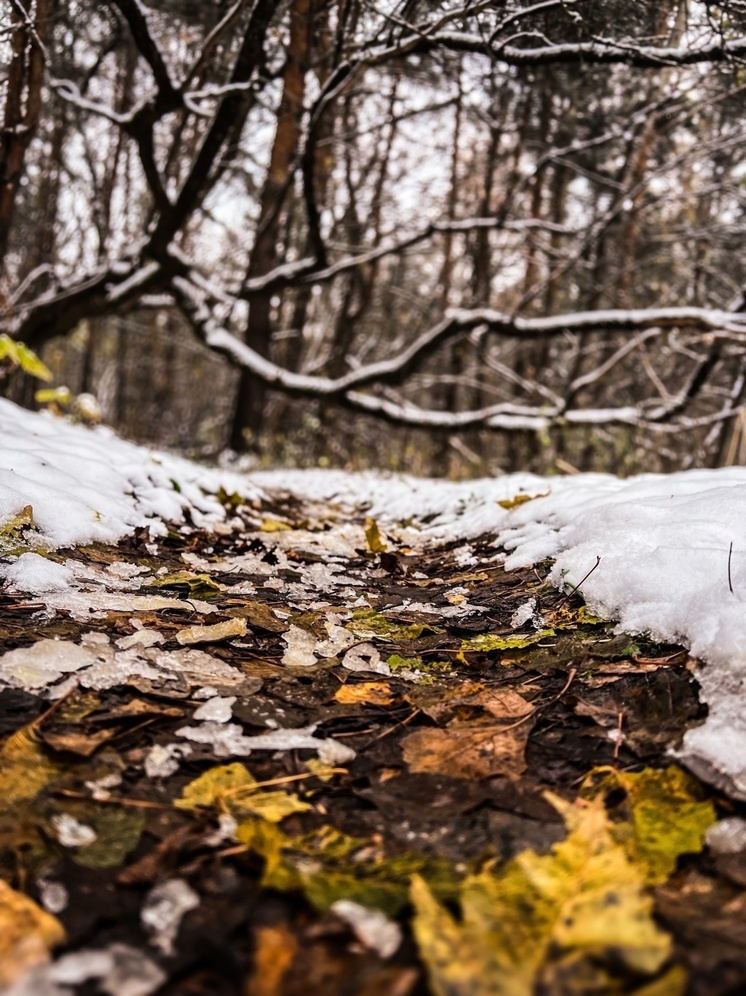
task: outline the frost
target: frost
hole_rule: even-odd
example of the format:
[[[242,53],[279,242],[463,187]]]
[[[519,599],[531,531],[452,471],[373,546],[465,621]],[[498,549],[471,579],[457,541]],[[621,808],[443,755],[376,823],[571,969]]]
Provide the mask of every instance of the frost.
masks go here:
[[[204,838],[204,845],[210,847],[218,847],[227,842],[235,839],[235,833],[238,827],[238,822],[234,816],[228,813],[221,813],[218,819],[218,828]]]
[[[249,754],[251,749],[250,739],[243,734],[242,728],[239,724],[207,722],[198,727],[182,727],[176,731],[176,735],[184,737],[195,743],[210,745],[216,757],[245,756]]]
[[[120,786],[122,782],[122,775],[118,772],[113,772],[95,780],[85,781],[85,786],[91,793],[93,799],[97,801],[105,801],[111,797],[110,789]]]
[[[338,656],[352,646],[356,641],[356,636],[347,629],[336,622],[336,617],[330,617],[325,623],[325,627],[327,631],[328,635],[327,639],[317,644],[317,653],[322,657],[332,658]]]
[[[200,897],[184,879],[172,879],[161,883],[153,888],[146,898],[141,911],[141,919],[144,926],[152,934],[152,943],[166,955],[173,954],[175,940],[182,920],[185,914],[200,905]]]
[[[226,621],[212,625],[188,627],[179,631],[176,636],[177,642],[183,645],[190,645],[195,643],[220,641],[235,636],[244,636],[248,630],[244,619],[233,618]]]
[[[165,973],[143,952],[127,945],[117,943],[104,950],[89,949],[65,954],[53,963],[39,967],[26,974],[14,985],[4,991],[5,996],[72,996],[74,990],[68,987],[79,986],[95,980],[98,984],[95,990],[110,996],[149,996],[160,988],[166,979]]]
[[[294,729],[278,729],[251,737],[245,736],[240,725],[233,723],[224,724],[213,722],[207,722],[198,727],[182,727],[175,732],[195,743],[210,745],[217,757],[246,756],[253,750],[277,750],[310,749],[316,751],[321,759],[330,764],[339,764],[348,762],[356,756],[354,751],[331,738],[323,739],[312,736],[317,724]]]
[[[529,622],[533,625],[541,625],[541,620],[536,611],[537,602],[536,598],[531,598],[516,609],[511,615],[510,624],[513,629],[519,629]]]
[[[333,902],[329,910],[347,924],[361,943],[370,950],[374,951],[383,959],[391,957],[398,949],[402,940],[402,933],[400,927],[380,910],[369,909],[351,900],[342,899]]]

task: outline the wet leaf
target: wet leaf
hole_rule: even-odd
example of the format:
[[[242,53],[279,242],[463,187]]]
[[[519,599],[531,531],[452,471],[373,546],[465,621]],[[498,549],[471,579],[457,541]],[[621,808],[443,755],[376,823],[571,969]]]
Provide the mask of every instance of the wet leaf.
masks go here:
[[[425,876],[436,894],[443,898],[453,897],[461,877],[450,861],[430,855],[408,853],[387,859],[381,852],[379,844],[351,837],[330,827],[294,838],[288,837],[276,827],[254,819],[243,823],[236,830],[235,838],[266,860],[262,882],[263,886],[281,891],[302,891],[318,910],[327,911],[336,900],[347,899],[369,908],[379,909],[391,916],[399,912],[408,904],[409,881],[412,875],[419,873]]]
[[[43,736],[44,742],[55,752],[68,752],[84,757],[91,757],[101,745],[117,736],[118,728],[109,728],[92,733],[85,733],[81,731],[70,731],[64,732],[44,731]]]
[[[544,629],[538,632],[529,634],[504,636],[489,634],[480,634],[462,641],[458,658],[464,661],[463,654],[469,652],[480,652],[485,653],[498,650],[522,649],[547,638],[555,635],[555,631],[551,629]]]
[[[274,633],[282,633],[288,629],[288,624],[277,617],[270,607],[263,603],[255,601],[249,601],[236,608],[231,609],[232,614],[245,619],[252,628],[263,630]]]
[[[607,768],[594,769],[585,780],[584,794],[610,793],[615,789],[623,789],[624,797],[612,807],[611,837],[624,848],[630,858],[645,869],[648,882],[655,884],[664,882],[676,868],[677,859],[683,854],[702,851],[706,830],[716,822],[715,810],[711,801],[703,801],[696,782],[681,769],[672,766],[660,771],[648,769],[636,773]]]
[[[49,381],[53,379],[52,373],[37,355],[23,343],[3,333],[0,337],[0,361],[7,360],[15,367],[19,367],[26,372],[42,380]]]
[[[297,795],[280,791],[266,791],[257,788],[257,781],[243,764],[237,762],[209,770],[184,788],[181,798],[173,802],[176,808],[190,810],[201,808],[213,808],[239,816],[252,814],[272,823],[278,823],[291,814],[305,812],[312,808],[309,804],[300,800]]]
[[[93,869],[102,869],[119,867],[137,846],[145,826],[145,815],[143,810],[134,806],[122,806],[106,804],[84,803],[72,804],[66,800],[65,807],[78,821],[95,830],[96,838],[90,845],[79,848],[71,855],[76,864]]]
[[[14,890],[0,879],[0,986],[4,987],[9,985],[22,974],[37,965],[45,963],[48,959],[51,949],[65,941],[65,932],[59,921],[27,896]]]
[[[567,980],[587,962],[606,973],[610,992],[615,964],[644,976],[656,975],[670,955],[671,942],[652,920],[652,901],[645,891],[645,874],[611,838],[608,819],[601,800],[578,808],[553,799],[565,818],[571,833],[546,856],[526,850],[497,873],[485,872],[467,879],[461,892],[461,917],[460,921],[436,901],[423,878],[414,878],[411,897],[416,911],[414,930],[436,996],[503,996],[531,996],[540,980],[546,991],[559,991],[550,980],[561,967],[564,991],[571,991]]]
[[[198,598],[205,598],[218,594],[222,589],[219,583],[213,580],[209,573],[196,573],[183,570],[159,576],[151,580],[145,587],[149,588],[164,589],[174,588],[179,589],[186,589],[191,597]]]
[[[408,695],[409,700],[435,719],[449,724],[446,729],[421,729],[407,736],[402,742],[404,758],[412,772],[432,772],[476,780],[500,775],[517,778],[525,769],[525,748],[532,725],[531,720],[532,706],[514,691],[489,690],[472,682],[465,682],[445,694],[436,687],[415,690]],[[469,722],[475,713],[487,713],[490,718],[475,722]]]
[[[530,721],[507,732],[502,726],[495,724],[447,729],[423,729],[408,735],[402,742],[404,758],[411,772],[428,772],[446,774],[452,777],[477,780],[498,776],[517,777],[525,770],[524,752],[530,729]]]

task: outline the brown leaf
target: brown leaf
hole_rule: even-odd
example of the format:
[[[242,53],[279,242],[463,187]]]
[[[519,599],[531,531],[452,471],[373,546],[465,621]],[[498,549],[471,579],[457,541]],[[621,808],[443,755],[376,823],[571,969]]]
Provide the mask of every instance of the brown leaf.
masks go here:
[[[267,604],[256,601],[247,601],[230,610],[231,615],[242,617],[253,628],[275,633],[284,633],[288,628],[288,624],[277,617],[273,611]]]
[[[57,752],[68,752],[84,757],[89,757],[104,743],[114,738],[119,732],[118,728],[109,728],[95,733],[87,734],[75,731],[62,733],[51,731],[42,732],[44,742],[53,750]]]
[[[245,988],[246,996],[277,996],[283,992],[283,980],[296,955],[298,948],[297,938],[283,923],[276,926],[261,927],[257,933],[254,957],[254,971]]]
[[[525,771],[526,766],[524,758],[525,748],[532,721],[528,719],[518,725],[510,724],[471,725],[441,729],[425,729],[414,732],[402,741],[404,758],[412,772],[433,772],[466,779],[478,780],[499,775],[517,777]]]
[[[138,720],[147,716],[160,716],[170,718],[181,718],[184,714],[184,710],[176,706],[170,706],[160,705],[143,699],[135,698],[122,705],[90,717],[90,722],[99,723],[128,719]]]
[[[530,713],[532,708],[526,700],[516,692],[509,689],[491,689],[477,682],[465,681],[458,685],[446,687],[437,684],[417,687],[407,694],[407,700],[442,725],[448,725],[473,721],[487,714],[497,719],[513,722]]]

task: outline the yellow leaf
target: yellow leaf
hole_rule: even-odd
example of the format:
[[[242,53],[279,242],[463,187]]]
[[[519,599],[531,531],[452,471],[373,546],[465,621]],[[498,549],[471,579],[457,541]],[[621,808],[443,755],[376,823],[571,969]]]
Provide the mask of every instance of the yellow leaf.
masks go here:
[[[335,694],[335,701],[344,704],[365,704],[381,706],[389,706],[394,700],[389,686],[386,682],[373,681],[347,684],[340,687]]]
[[[289,523],[279,520],[271,518],[265,518],[259,527],[259,531],[267,533],[271,533],[283,531],[290,531],[292,528]]]
[[[204,807],[213,807],[239,815],[253,814],[272,823],[277,823],[292,813],[307,811],[312,807],[299,799],[297,795],[280,791],[263,791],[257,787],[257,781],[243,764],[236,762],[231,764],[210,769],[185,787],[181,797],[173,802],[176,808],[191,810]]]
[[[614,804],[610,832],[613,839],[624,848],[628,856],[645,870],[649,884],[661,884],[675,871],[678,856],[687,853],[697,853],[702,850],[707,829],[717,820],[712,802],[702,800],[696,782],[681,769],[671,766],[661,771],[649,769],[634,773],[607,768],[594,769],[587,777],[581,792],[586,795],[603,793],[607,797],[613,789],[623,789],[622,799]]]
[[[619,962],[640,976],[655,976],[670,954],[670,940],[652,920],[652,899],[646,894],[644,874],[612,839],[602,800],[576,808],[557,802],[570,827],[570,833],[548,856],[525,851],[496,874],[485,872],[467,879],[461,893],[462,921],[458,921],[432,897],[424,880],[413,880],[412,899],[416,912],[413,929],[436,996],[531,996],[540,981],[547,991],[574,991],[567,978],[589,963],[610,974]],[[553,974],[561,967],[562,986],[553,985]]]
[[[291,814],[305,812],[311,809],[311,805],[299,799],[297,795],[280,791],[273,791],[269,792],[257,792],[251,795],[241,797],[237,808],[243,811],[252,813],[271,823],[278,823]]]
[[[512,499],[502,500],[498,500],[497,503],[500,507],[506,510],[511,510],[537,498],[546,497],[551,493],[547,492],[535,495],[530,495],[523,493],[517,495]]]
[[[64,386],[53,388],[40,389],[35,392],[35,401],[40,404],[54,405],[66,408],[72,403],[73,396],[69,388]]]
[[[8,359],[12,366],[19,366],[26,372],[41,379],[48,381],[52,379],[52,373],[35,353],[23,343],[11,338],[5,334],[0,334],[0,360]]]
[[[368,547],[371,553],[376,554],[386,552],[387,548],[386,544],[383,542],[379,528],[375,520],[368,517],[365,521],[365,534]]]
[[[39,743],[33,725],[21,728],[7,738],[0,749],[0,797],[4,805],[34,798],[38,795],[58,772],[58,767],[47,758]]]
[[[48,961],[50,949],[65,941],[65,933],[59,921],[44,910],[28,897],[14,890],[0,879],[0,986],[6,987],[26,971]]]

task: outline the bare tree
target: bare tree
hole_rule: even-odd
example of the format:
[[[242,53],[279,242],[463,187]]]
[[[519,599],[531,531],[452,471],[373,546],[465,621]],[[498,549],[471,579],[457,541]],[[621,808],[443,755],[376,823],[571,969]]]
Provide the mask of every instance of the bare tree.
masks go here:
[[[720,5],[727,18],[697,0],[598,4],[585,0],[363,4],[360,0],[236,0],[202,6],[175,0],[166,5],[122,0],[74,5],[81,28],[71,57],[65,17],[48,20],[42,0],[0,0],[7,12],[5,46],[14,53],[5,82],[6,146],[0,232],[5,241],[3,328],[36,349],[88,319],[150,308],[179,310],[202,341],[242,370],[231,440],[236,447],[262,431],[272,393],[309,399],[402,425],[451,434],[480,429],[515,439],[506,464],[546,463],[546,454],[592,463],[570,438],[595,446],[629,432],[697,438],[689,458],[702,462],[724,452],[723,432],[743,408],[746,318],[730,307],[744,285],[742,60],[746,54],[746,12],[740,3]],[[75,216],[76,236],[51,240],[48,258],[30,260],[23,236],[52,155],[72,182],[59,184],[52,224],[62,231]],[[53,150],[45,140],[41,96],[67,108]]]

